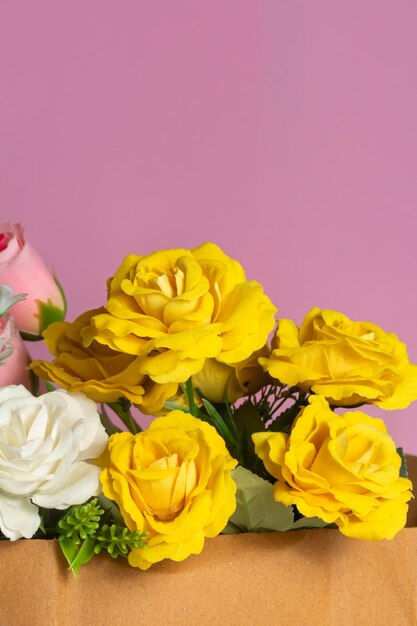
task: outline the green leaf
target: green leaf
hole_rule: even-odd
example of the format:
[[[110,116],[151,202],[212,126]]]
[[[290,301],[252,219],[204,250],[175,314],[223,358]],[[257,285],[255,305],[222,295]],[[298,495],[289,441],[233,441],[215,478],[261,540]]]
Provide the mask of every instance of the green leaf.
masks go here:
[[[305,518],[307,517],[303,517],[295,521],[291,529],[297,530],[295,529],[314,528],[321,528],[329,525],[328,523],[317,517]]]
[[[197,417],[199,412],[197,407],[196,406],[194,396],[194,391],[193,387],[192,378],[190,377],[187,381],[185,387],[182,384],[181,386],[187,398],[188,403],[190,411],[192,415]]]
[[[166,401],[164,405],[164,407],[170,410],[180,410],[186,413],[190,413],[190,409],[186,407],[171,401]]]
[[[105,510],[106,514],[106,519],[109,519],[117,523],[122,524],[124,523],[124,521],[119,508],[115,502],[109,499],[102,493],[97,497],[98,502],[99,502],[101,507]]]
[[[237,503],[236,509],[223,532],[227,534],[237,532],[236,528],[243,532],[286,531],[293,527],[294,517],[292,508],[275,501],[273,495],[273,485],[245,468],[239,466],[232,472],[232,476],[236,483],[237,487],[236,499]]]
[[[215,427],[223,438],[227,442],[234,446],[238,445],[239,443],[228,427],[223,418],[216,409],[209,401],[202,397],[203,404],[210,419],[210,421]]]
[[[60,292],[62,298],[63,304],[63,318],[64,320],[67,312],[67,301],[65,292],[62,285],[58,279],[54,271],[53,270],[53,275],[54,281],[58,288]]]
[[[244,531],[232,522],[231,523],[230,518],[226,526],[223,530],[221,534],[240,534],[244,532]]]
[[[111,435],[117,433],[122,431],[111,421],[111,420],[107,412],[106,411],[105,404],[101,404],[101,410],[99,413],[101,422],[105,429],[108,435]]]
[[[254,444],[251,437],[252,434],[258,432],[264,432],[265,428],[264,424],[259,412],[259,408],[255,406],[248,400],[237,408],[232,410],[234,419],[241,443],[242,455],[242,460],[241,465],[251,470],[259,475],[266,474],[263,464],[255,452]]]
[[[254,406],[249,399],[233,411],[234,418],[239,432],[241,433],[242,439],[249,439],[253,433],[259,432],[263,432],[265,428],[263,421],[259,413],[258,407]]]
[[[60,538],[59,544],[64,555],[69,565],[71,566],[79,550],[79,545],[77,545],[74,539],[70,538]]]
[[[275,418],[275,419],[268,427],[268,431],[289,433],[290,432],[295,419],[300,411],[303,405],[298,403],[299,402],[294,402],[291,406],[287,408]]]
[[[79,568],[84,564],[90,561],[95,554],[94,549],[96,541],[92,538],[88,538],[82,542],[81,547],[78,547],[73,540],[65,540],[67,539],[60,540],[61,548],[69,564],[69,569],[73,572],[74,576],[78,575]]]
[[[38,306],[39,318],[39,333],[41,334],[48,326],[54,322],[62,321],[65,316],[64,310],[52,304],[51,301],[45,302],[38,300],[37,302]]]

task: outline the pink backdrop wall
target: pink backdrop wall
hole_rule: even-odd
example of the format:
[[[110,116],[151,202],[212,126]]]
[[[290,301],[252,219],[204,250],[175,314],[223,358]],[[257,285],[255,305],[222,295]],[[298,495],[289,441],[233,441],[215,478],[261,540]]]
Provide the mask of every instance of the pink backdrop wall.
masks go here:
[[[416,236],[417,174],[417,5],[414,0],[287,1],[277,0],[74,1],[70,2],[3,0],[0,5],[0,220],[22,221],[29,239],[59,275],[69,298],[69,319],[104,300],[105,282],[127,252],[146,253],[162,247],[193,246],[210,239],[244,264],[249,277],[258,279],[284,315],[299,321],[312,305],[340,309],[353,318],[371,320],[407,341],[411,359],[417,362]],[[417,408],[388,415],[389,428],[399,444],[417,454]]]

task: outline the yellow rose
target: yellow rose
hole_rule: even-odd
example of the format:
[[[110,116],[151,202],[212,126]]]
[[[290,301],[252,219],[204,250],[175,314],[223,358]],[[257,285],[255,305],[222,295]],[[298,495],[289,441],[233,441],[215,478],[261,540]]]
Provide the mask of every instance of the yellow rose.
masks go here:
[[[230,473],[238,463],[228,454],[224,441],[212,426],[181,411],[173,411],[166,416],[155,419],[146,431],[135,436],[129,433],[119,433],[112,436],[109,441],[107,466],[102,472],[100,478],[105,496],[116,502],[129,529],[149,532],[146,549],[136,548],[129,555],[129,564],[145,570],[153,564],[166,558],[179,561],[192,554],[199,554],[203,549],[205,537],[214,537],[222,531],[235,508],[235,484]]]
[[[301,514],[307,517],[317,516],[328,523],[336,523],[343,534],[352,537],[374,540],[394,537],[405,525],[412,485],[409,479],[400,477],[401,460],[382,420],[370,417],[359,411],[338,415],[332,412],[326,400],[319,396],[312,396],[308,406],[300,411],[290,435],[272,432],[263,432],[252,435],[256,452],[271,475],[278,479],[274,487],[274,498],[286,505],[296,505]]]
[[[176,392],[177,384],[157,385],[147,377],[139,372],[138,357],[117,352],[97,342],[91,342],[87,349],[82,343],[81,334],[93,315],[99,314],[105,309],[96,309],[82,314],[73,323],[63,322],[52,323],[44,332],[44,340],[50,351],[56,358],[51,362],[40,360],[34,361],[30,366],[38,376],[55,383],[72,392],[82,391],[95,402],[114,402],[123,397],[140,406],[143,412],[155,412],[163,407],[165,400]]]
[[[386,409],[404,408],[417,398],[417,366],[409,363],[406,347],[393,333],[387,333],[377,326],[367,322],[355,322],[338,312],[313,308],[306,316],[299,330],[291,320],[285,319],[279,321],[270,358],[260,359],[260,363],[271,376],[283,383],[291,386],[295,385],[326,397],[332,405],[351,406],[360,403],[371,403]]]
[[[128,255],[110,281],[106,312],[93,316],[90,327],[83,330],[83,339],[86,347],[94,340],[115,350],[140,357],[138,363],[140,373],[148,376],[157,383],[183,382],[202,369],[206,359],[214,358],[227,365],[245,360],[255,351],[262,347],[274,325],[274,314],[276,310],[258,282],[246,280],[245,273],[240,264],[226,255],[215,244],[207,243],[193,250],[175,249],[162,251],[146,256]]]

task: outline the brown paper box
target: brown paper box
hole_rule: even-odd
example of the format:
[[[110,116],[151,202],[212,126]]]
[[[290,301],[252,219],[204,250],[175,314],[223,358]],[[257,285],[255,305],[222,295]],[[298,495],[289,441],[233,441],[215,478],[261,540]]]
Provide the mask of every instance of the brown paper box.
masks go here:
[[[417,527],[405,528],[393,541],[369,542],[345,538],[337,530],[321,529],[289,532],[220,536],[207,541],[203,553],[179,563],[168,561],[158,564],[145,573],[129,567],[126,561],[101,555],[80,570],[77,580],[67,570],[56,541],[36,541],[0,542],[0,624],[7,626],[111,626],[160,625],[282,626],[334,626],[408,626],[417,624]],[[409,516],[409,525],[417,526],[417,509],[414,500]],[[417,476],[417,459],[410,459],[410,477]]]

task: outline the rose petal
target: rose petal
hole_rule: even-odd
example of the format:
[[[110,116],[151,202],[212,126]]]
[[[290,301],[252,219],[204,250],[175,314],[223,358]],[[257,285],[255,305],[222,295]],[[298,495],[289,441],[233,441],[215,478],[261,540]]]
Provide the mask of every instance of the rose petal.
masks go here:
[[[0,528],[4,535],[13,541],[23,537],[29,539],[33,536],[39,527],[41,521],[38,512],[38,508],[27,498],[14,497],[0,492]]]

